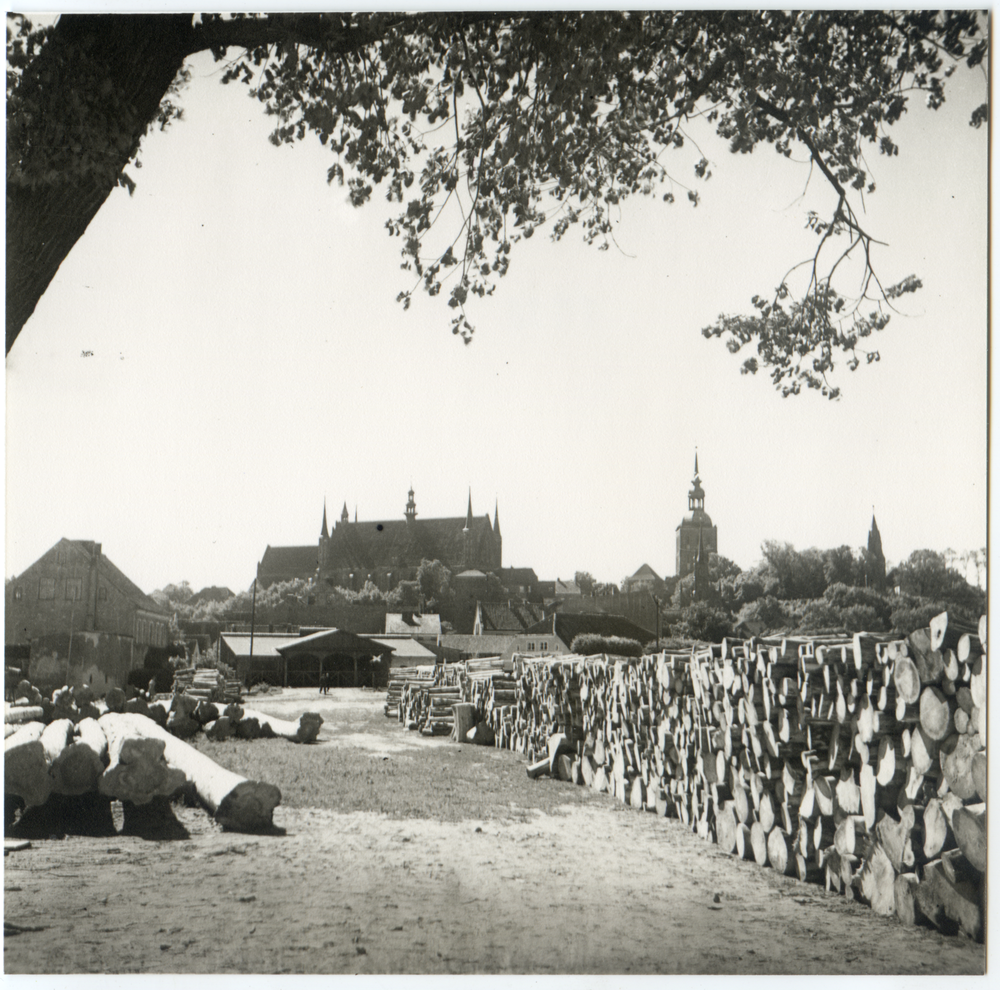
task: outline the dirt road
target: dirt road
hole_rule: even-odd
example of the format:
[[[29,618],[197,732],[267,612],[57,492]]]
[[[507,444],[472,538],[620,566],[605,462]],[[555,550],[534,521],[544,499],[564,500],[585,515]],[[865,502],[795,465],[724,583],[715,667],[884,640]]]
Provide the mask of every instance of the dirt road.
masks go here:
[[[271,838],[223,833],[200,810],[178,810],[192,836],[180,842],[149,842],[129,837],[38,841],[5,861],[5,920],[28,930],[4,936],[6,973],[465,973],[972,974],[984,971],[984,946],[876,917],[867,907],[723,854],[677,823],[618,806],[610,800],[531,814],[526,821],[496,819],[449,822],[278,806],[274,819],[288,834]],[[387,720],[385,730],[358,739],[351,719],[382,700],[370,694],[360,700],[335,694],[308,705],[326,710],[321,747],[364,746],[375,761],[403,748],[419,760],[421,748],[455,744],[419,738]],[[305,707],[292,691],[281,699],[253,703],[282,716]],[[517,760],[514,755],[496,752],[497,760]]]

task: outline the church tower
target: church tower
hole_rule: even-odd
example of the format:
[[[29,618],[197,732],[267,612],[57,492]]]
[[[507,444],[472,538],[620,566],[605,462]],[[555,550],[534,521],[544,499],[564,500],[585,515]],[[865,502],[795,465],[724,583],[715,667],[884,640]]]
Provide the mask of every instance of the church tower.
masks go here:
[[[879,592],[885,589],[886,579],[886,563],[882,547],[881,537],[878,528],[873,509],[873,515],[867,546],[869,556],[866,563],[866,577],[868,585]]]
[[[692,487],[688,495],[688,511],[676,529],[676,550],[675,565],[677,577],[683,577],[694,572],[700,554],[704,557],[706,568],[710,553],[718,553],[717,536],[717,528],[704,508],[705,494],[699,475],[698,456],[696,451]]]

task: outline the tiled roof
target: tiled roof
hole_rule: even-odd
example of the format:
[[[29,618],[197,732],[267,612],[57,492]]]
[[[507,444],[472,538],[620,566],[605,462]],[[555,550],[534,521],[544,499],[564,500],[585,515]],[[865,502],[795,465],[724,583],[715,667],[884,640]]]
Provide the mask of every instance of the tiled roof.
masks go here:
[[[100,559],[100,566],[106,577],[133,600],[136,606],[144,610],[167,616],[170,613],[142,591],[118,568],[102,553]],[[92,541],[70,541],[81,545],[86,552],[92,553],[95,545]]]
[[[634,579],[651,578],[657,581],[661,580],[659,576],[648,564],[644,563],[631,577]]]
[[[641,627],[622,616],[606,613],[557,613],[531,626],[526,632],[538,634],[554,632],[569,648],[576,636],[584,633],[605,636],[617,636],[634,639],[642,643],[648,641],[649,633]]]
[[[441,634],[441,625],[440,614],[423,614],[416,612],[404,612],[400,613],[387,613],[385,619],[385,633],[402,633],[428,636]]]
[[[316,651],[325,652],[362,652],[369,648],[371,640],[341,629],[324,629],[307,636],[301,636],[276,648],[281,655],[285,656]],[[383,646],[378,652],[387,652],[392,648]]]
[[[255,633],[253,637],[253,657],[280,657],[279,648],[301,639],[299,635],[284,635],[261,633]],[[249,656],[251,638],[250,634],[238,634],[224,633],[220,636],[236,657]]]
[[[536,572],[531,568],[512,568],[501,568],[499,575],[500,582],[506,586],[512,585],[519,586],[533,585],[538,583],[538,578]]]
[[[257,569],[261,579],[268,579],[268,583],[297,578],[310,578],[315,574],[318,564],[318,545],[305,546],[273,547],[268,545]]]
[[[338,524],[330,535],[329,551],[330,568],[402,568],[422,559],[437,560],[452,564],[465,558],[466,552],[465,517],[416,519],[411,522],[403,519]],[[469,536],[468,556],[477,561],[481,555],[488,556],[494,537],[492,524],[488,516],[473,518]]]
[[[227,587],[210,586],[202,589],[191,597],[186,604],[193,605],[202,602],[219,602],[226,601],[230,598],[234,597],[232,590]]]
[[[521,632],[540,620],[543,616],[543,610],[539,607],[527,603],[503,602],[480,602],[480,613],[482,620],[484,633],[493,631],[500,632]]]
[[[478,636],[462,634],[448,633],[442,635],[440,644],[442,648],[473,654],[483,657],[488,656],[503,655],[508,653],[517,639],[517,635],[486,635]]]

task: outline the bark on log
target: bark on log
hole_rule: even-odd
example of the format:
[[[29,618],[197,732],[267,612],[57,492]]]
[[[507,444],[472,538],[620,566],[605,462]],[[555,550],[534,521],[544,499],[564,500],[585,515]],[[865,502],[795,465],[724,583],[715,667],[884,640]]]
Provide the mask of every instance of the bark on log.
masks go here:
[[[922,881],[917,889],[916,896],[917,905],[926,917],[945,934],[953,934],[960,930],[977,941],[983,940],[983,914],[981,904],[981,893],[969,884],[954,884],[949,881],[940,861],[927,864],[924,869]]]
[[[78,796],[95,790],[108,762],[108,746],[106,737],[98,721],[87,717],[76,726],[77,738],[66,747],[52,763],[50,773],[53,779],[53,789],[55,793]]]
[[[27,808],[44,804],[52,790],[52,779],[49,774],[43,746],[40,739],[46,727],[42,722],[29,722],[5,740],[4,773],[4,794],[16,795],[23,799]]]
[[[468,734],[475,725],[477,718],[476,706],[470,703],[458,703],[453,706],[454,716],[454,733],[453,740],[460,743],[468,742]]]
[[[262,730],[266,724],[275,736],[285,738],[294,742],[305,743],[314,742],[317,738],[324,720],[318,713],[312,712],[303,713],[297,722],[277,718],[255,710],[244,709],[243,719],[255,719]]]
[[[855,884],[862,897],[876,913],[885,916],[891,916],[895,910],[895,881],[896,873],[886,852],[879,842],[874,842],[855,880]]]
[[[144,717],[104,715],[100,721],[109,739],[109,754],[113,747],[112,738],[133,741],[147,741],[163,744],[161,752],[167,765],[177,776],[191,780],[201,800],[223,827],[238,831],[254,832],[273,828],[273,810],[280,801],[280,791],[275,785],[248,780],[221,767],[213,761]],[[102,779],[102,787],[108,776],[107,772]]]
[[[911,873],[897,874],[894,884],[895,913],[903,925],[912,926],[923,921],[927,921],[926,917],[917,904],[916,895],[919,884],[917,876]]]
[[[973,867],[982,873],[986,872],[987,857],[986,813],[978,814],[964,807],[955,811],[952,817],[952,829],[959,848]]]

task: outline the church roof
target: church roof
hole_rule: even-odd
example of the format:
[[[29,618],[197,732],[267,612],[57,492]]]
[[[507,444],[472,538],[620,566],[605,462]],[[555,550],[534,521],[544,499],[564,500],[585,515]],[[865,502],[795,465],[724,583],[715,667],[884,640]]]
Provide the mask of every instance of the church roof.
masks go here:
[[[268,545],[258,567],[258,574],[263,579],[267,578],[271,582],[312,577],[318,567],[318,549],[316,545],[304,546],[274,547]]]
[[[693,526],[698,527],[711,528],[713,525],[711,518],[704,509],[695,509],[686,513],[682,518],[682,522],[675,528],[679,529],[683,526],[689,527]]]
[[[403,519],[341,523],[331,532],[329,545],[330,563],[333,567],[384,568],[401,567],[414,560],[424,559],[451,562],[463,559],[469,539],[468,554],[475,559],[481,542],[494,536],[489,516],[472,518],[468,538],[465,534],[467,517],[407,520]]]

